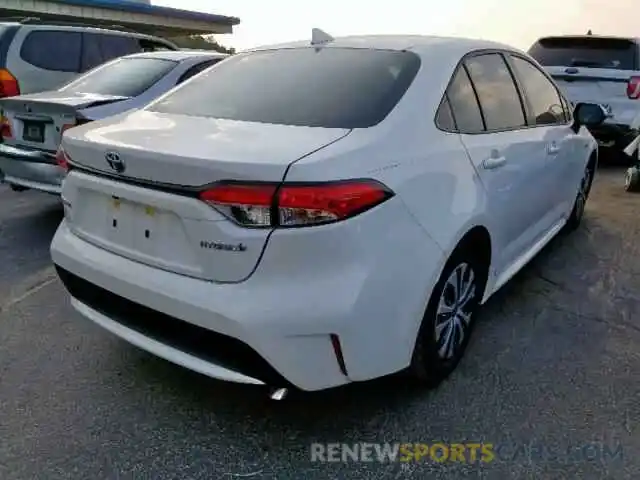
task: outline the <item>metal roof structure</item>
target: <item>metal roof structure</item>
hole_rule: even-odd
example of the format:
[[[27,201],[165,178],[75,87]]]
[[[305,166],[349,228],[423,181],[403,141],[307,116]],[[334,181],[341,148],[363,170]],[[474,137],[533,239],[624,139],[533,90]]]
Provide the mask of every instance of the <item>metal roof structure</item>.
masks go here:
[[[233,27],[241,23],[239,18],[152,5],[146,1],[118,0],[1,0],[0,5],[0,22],[3,18],[36,17],[44,21],[55,21],[80,22],[97,26],[111,26],[116,25],[142,33],[168,37],[198,34],[213,34],[232,33]]]

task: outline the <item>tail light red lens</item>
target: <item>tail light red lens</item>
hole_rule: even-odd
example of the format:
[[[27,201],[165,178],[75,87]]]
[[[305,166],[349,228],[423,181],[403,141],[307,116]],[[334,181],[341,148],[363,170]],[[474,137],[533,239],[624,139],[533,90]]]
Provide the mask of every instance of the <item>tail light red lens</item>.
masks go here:
[[[17,79],[13,76],[9,70],[5,69],[0,69],[0,98],[9,97],[20,95],[20,90],[19,85]]]
[[[69,162],[69,158],[66,152],[62,146],[60,146],[57,151],[56,154],[55,158],[57,165],[66,171],[69,171],[70,167]]]
[[[0,116],[0,139],[9,139],[13,137],[13,135],[10,121],[6,117],[2,116]]]
[[[640,98],[640,77],[635,76],[630,78],[627,84],[627,95],[629,99],[636,99]]]
[[[69,157],[64,148],[60,145],[56,153],[55,157],[57,165],[64,169],[65,171],[69,171],[70,167],[69,161]],[[65,124],[60,128],[60,132],[61,136],[68,130],[81,124],[90,122],[88,121],[90,120],[78,119],[78,123]]]
[[[75,123],[64,124],[60,129],[60,133],[61,137],[64,133],[64,132],[74,127],[75,127],[86,124],[91,122],[91,120],[83,118],[77,118]]]
[[[372,208],[392,197],[394,193],[378,181],[371,180],[345,181],[297,184],[231,183],[221,183],[199,194],[201,199],[241,225],[251,227],[292,227],[309,226],[330,223],[347,219]]]

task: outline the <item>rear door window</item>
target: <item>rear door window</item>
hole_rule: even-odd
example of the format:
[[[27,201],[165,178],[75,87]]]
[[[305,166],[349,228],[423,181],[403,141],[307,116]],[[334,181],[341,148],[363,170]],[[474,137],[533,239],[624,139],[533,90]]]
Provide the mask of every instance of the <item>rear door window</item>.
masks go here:
[[[436,123],[437,127],[445,131],[450,132],[454,132],[457,130],[455,120],[454,120],[450,104],[446,94],[445,94],[440,105],[436,114]]]
[[[447,90],[447,96],[457,128],[461,133],[478,133],[484,131],[484,124],[481,112],[474,89],[464,66],[459,66]]]
[[[100,42],[100,37],[98,34],[88,33],[83,33],[82,54],[81,71],[84,72],[89,70],[103,63],[104,63]]]
[[[502,55],[498,54],[484,54],[471,57],[464,61],[475,89],[486,124],[486,130],[500,130],[513,129],[527,125],[525,115],[519,94],[512,76]]]
[[[519,57],[511,56],[511,62],[515,73],[519,80],[530,107],[533,125],[540,126],[558,124],[562,124],[566,122],[564,107],[558,90],[555,86],[539,69],[530,62]]]
[[[85,93],[131,97],[140,95],[172,70],[178,63],[173,61],[162,59],[138,57],[139,58],[119,58],[82,76],[59,90],[64,92]]]
[[[331,128],[366,128],[381,122],[397,104],[413,81],[420,67],[420,58],[412,52],[346,48],[301,48],[252,52],[233,56],[149,106],[148,110],[186,115],[275,124]]]
[[[29,33],[26,37],[22,45],[20,53],[21,58],[26,62],[36,67],[47,70],[76,73],[80,71],[81,49],[81,44],[82,40],[81,33],[69,31],[58,31],[36,30]]]
[[[14,35],[18,28],[15,24],[7,23],[0,23],[0,63],[4,64],[3,60],[6,56],[7,52],[14,37]]]
[[[100,34],[100,43],[103,59],[103,61],[107,61],[113,59],[135,53],[140,53],[142,49],[139,42],[136,38],[120,35],[116,35]]]
[[[530,48],[529,53],[539,63],[544,66],[563,66],[601,68],[624,70],[635,70],[639,69],[637,47],[635,43],[629,40],[592,37],[550,37],[541,39]]]

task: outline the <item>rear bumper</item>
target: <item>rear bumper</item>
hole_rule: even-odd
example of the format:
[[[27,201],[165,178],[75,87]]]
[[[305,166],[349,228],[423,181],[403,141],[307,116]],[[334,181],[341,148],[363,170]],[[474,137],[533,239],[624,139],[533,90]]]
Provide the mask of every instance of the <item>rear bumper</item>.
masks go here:
[[[227,381],[270,385],[274,387],[296,387],[302,390],[314,391],[391,374],[408,367],[426,302],[444,262],[443,252],[425,233],[409,214],[402,202],[391,200],[374,212],[367,212],[353,219],[348,229],[338,223],[314,229],[312,244],[302,230],[281,230],[274,233],[254,274],[241,283],[225,284],[190,277],[140,263],[98,247],[74,234],[65,219],[59,226],[51,245],[52,260],[72,298],[73,307],[84,316],[131,343],[165,359],[212,377]],[[331,341],[333,333],[339,338],[345,370]],[[401,223],[400,234],[394,227]]]
[[[179,365],[220,380],[277,387],[296,387],[303,390],[317,390],[347,383],[349,379],[341,373],[328,335],[311,335],[307,337],[284,323],[297,323],[302,330],[305,324],[298,318],[287,317],[283,310],[275,311],[263,300],[269,293],[259,288],[246,290],[239,285],[217,284],[164,271],[129,260],[94,246],[74,235],[63,221],[54,237],[51,248],[52,258],[59,276],[72,298],[72,305],[79,313],[121,338],[151,353]]]
[[[44,161],[44,157],[40,157],[39,162],[30,157],[21,157],[18,155],[6,155],[7,149],[6,145],[0,144],[0,176],[6,183],[20,186],[53,194],[60,194],[62,182],[66,173],[56,164]]]
[[[43,163],[52,165],[56,165],[55,154],[49,152],[37,150],[26,149],[13,146],[4,143],[0,143],[0,156],[10,159],[34,163]]]

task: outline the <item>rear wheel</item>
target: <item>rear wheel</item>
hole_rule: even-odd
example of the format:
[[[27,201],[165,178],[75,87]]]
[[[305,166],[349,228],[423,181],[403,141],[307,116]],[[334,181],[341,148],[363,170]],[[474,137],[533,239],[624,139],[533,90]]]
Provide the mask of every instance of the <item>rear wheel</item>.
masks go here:
[[[593,164],[589,163],[585,169],[579,187],[571,214],[566,224],[566,230],[571,231],[577,229],[581,223],[583,218],[586,205],[593,181],[594,169]]]
[[[28,188],[23,186],[11,184],[10,187],[14,192],[22,192],[28,190]]]
[[[485,281],[486,267],[473,259],[471,255],[461,252],[453,256],[446,265],[439,280],[432,293],[425,312],[414,350],[410,371],[413,377],[430,387],[435,387],[454,370],[465,352],[474,327],[474,322]]]
[[[640,169],[637,167],[631,167],[626,171],[625,178],[625,190],[628,192],[636,192],[640,191]]]

